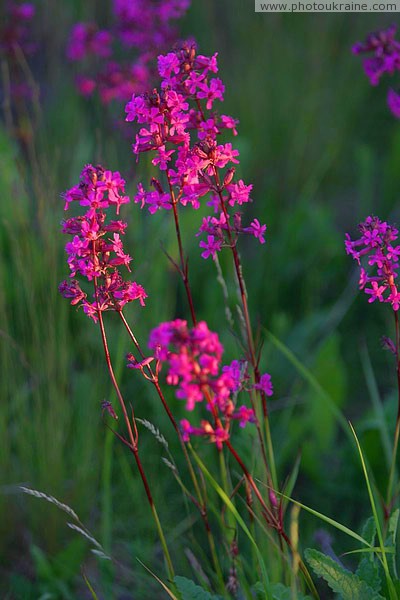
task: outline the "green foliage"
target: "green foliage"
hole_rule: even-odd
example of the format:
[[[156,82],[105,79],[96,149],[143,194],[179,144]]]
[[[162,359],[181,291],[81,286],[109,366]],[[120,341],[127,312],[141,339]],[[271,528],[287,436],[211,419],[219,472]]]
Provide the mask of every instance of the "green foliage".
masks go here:
[[[385,546],[389,546],[394,548],[396,551],[388,556],[389,569],[390,573],[393,578],[398,579],[397,564],[396,559],[398,558],[397,551],[397,547],[398,525],[399,521],[400,509],[396,509],[392,514],[389,519],[388,526],[388,534],[385,542]]]
[[[367,583],[371,588],[377,592],[380,592],[382,585],[381,578],[379,570],[379,566],[376,561],[373,553],[366,553],[366,555],[362,557],[356,570],[356,574],[359,578]],[[376,524],[374,518],[370,517],[364,525],[362,532],[362,537],[369,543],[374,546],[376,535]]]
[[[295,496],[356,529],[367,509],[367,498],[360,494],[359,468],[342,433],[349,413],[357,422],[365,413],[366,386],[357,359],[359,334],[365,331],[376,382],[385,384],[384,398],[389,398],[392,384],[389,360],[380,350],[377,340],[389,327],[381,307],[368,307],[364,297],[351,306],[357,292],[342,245],[343,234],[369,211],[388,218],[399,190],[400,130],[388,113],[381,88],[371,90],[357,60],[348,52],[352,43],[377,27],[376,15],[361,14],[354,20],[342,15],[257,15],[240,0],[193,2],[181,34],[196,35],[202,53],[219,52],[221,75],[226,84],[224,111],[240,119],[239,136],[233,141],[241,153],[240,176],[253,186],[254,205],[244,211],[268,223],[268,241],[262,249],[247,241],[240,243],[253,324],[266,326],[300,359],[297,365],[281,355],[267,337],[259,367],[272,373],[276,393],[270,402],[272,436],[276,442],[279,478],[293,472],[287,494],[296,480]],[[151,522],[145,516],[145,499],[130,457],[103,428],[100,401],[115,398],[104,369],[98,330],[57,295],[57,284],[67,273],[59,224],[64,215],[59,194],[76,180],[83,163],[101,162],[121,171],[133,193],[138,179],[151,180],[150,157],[135,163],[129,143],[109,121],[101,105],[77,97],[72,85],[73,73],[62,58],[70,24],[76,20],[107,19],[109,1],[60,3],[38,0],[39,24],[45,43],[33,73],[43,91],[38,121],[25,114],[25,121],[32,120],[32,143],[25,145],[0,126],[0,399],[0,484],[6,489],[20,481],[54,495],[75,507],[86,523],[88,518],[107,552],[115,547],[134,573],[135,598],[158,597],[134,561],[138,555],[163,572]],[[29,599],[75,597],[80,565],[88,553],[52,507],[8,492],[0,495],[0,511],[8,517],[0,521],[0,596]],[[144,347],[151,327],[164,319],[187,316],[179,279],[159,247],[177,256],[172,221],[161,214],[150,218],[134,206],[123,214],[130,220],[129,251],[133,254],[135,275],[150,292],[146,310],[130,314]],[[161,451],[147,432],[140,430],[140,450],[156,484],[155,496],[175,551],[180,534],[195,546],[205,571],[209,567],[204,539],[191,533],[199,525],[188,517],[179,487],[161,460]],[[200,259],[196,232],[202,214],[187,210],[182,215],[185,247],[190,253],[190,269],[199,316],[220,332],[225,325],[223,304],[213,265]],[[180,450],[152,392],[125,369],[125,353],[131,350],[111,317],[107,322],[113,359],[119,364],[118,377],[141,418],[153,423],[166,437],[180,470]],[[363,555],[355,575],[378,593],[381,575],[374,552]],[[239,544],[244,566],[242,576],[253,583],[257,578],[257,553],[244,533]],[[93,572],[93,589],[102,588],[108,598],[117,585],[108,566]],[[384,401],[373,429],[381,432],[384,450],[388,454],[387,405]],[[280,573],[281,563],[258,538],[268,572]],[[301,541],[310,544],[316,523],[302,512]],[[239,358],[240,346],[230,332],[223,334],[227,358]],[[392,516],[385,545],[395,546],[397,517]],[[250,437],[243,437],[244,454],[258,467]],[[290,590],[281,584],[270,585],[275,598],[287,598]],[[395,555],[387,554],[391,576],[396,577]],[[231,308],[235,311],[236,290],[233,282],[229,288]],[[365,446],[368,459],[377,449],[375,438]],[[183,411],[171,394],[171,404],[178,419]],[[216,523],[219,505],[210,491]],[[298,475],[299,449],[304,453]],[[118,119],[123,108],[112,108]],[[228,262],[221,260],[223,270],[229,270]],[[210,448],[201,449],[215,460]],[[373,536],[362,534],[374,546]]]
[[[301,420],[301,431],[295,437],[303,437],[305,427],[309,433],[302,449],[302,466],[311,474],[317,476],[323,467],[324,457],[331,448],[336,436],[337,428],[337,421],[330,405],[311,389],[305,396],[306,406],[305,410],[307,416]],[[340,349],[340,338],[336,333],[326,339],[320,346],[314,357],[314,363],[310,368],[316,380],[338,408],[342,407],[344,403],[346,387],[345,382],[345,368]]]
[[[273,600],[293,600],[294,593],[296,600],[311,600],[311,596],[305,595],[296,590],[294,591],[292,588],[288,587],[281,583],[277,583],[272,585],[271,584],[271,588],[272,596]],[[253,590],[257,598],[265,598],[265,593],[264,588],[261,582],[259,582],[253,586]]]
[[[315,573],[326,581],[331,589],[336,593],[338,593],[343,600],[384,600],[382,596],[365,581],[364,581],[357,575],[349,571],[344,568],[331,558],[314,549],[306,549],[305,556],[307,561]]]
[[[189,579],[185,577],[175,576],[173,580],[183,600],[222,600],[222,597],[210,594],[210,593]]]

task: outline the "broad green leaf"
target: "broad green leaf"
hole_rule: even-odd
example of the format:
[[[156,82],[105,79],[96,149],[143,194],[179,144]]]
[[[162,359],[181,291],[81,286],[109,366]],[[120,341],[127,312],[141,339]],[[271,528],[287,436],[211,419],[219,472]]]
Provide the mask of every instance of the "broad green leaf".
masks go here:
[[[396,543],[400,509],[396,509],[391,516],[389,520],[388,527],[388,537],[386,541],[385,545],[393,545],[395,549],[395,553],[390,557],[388,559],[389,568],[391,575],[397,579],[398,577],[397,573],[396,556],[396,551],[397,545]]]
[[[362,532],[362,537],[372,546],[374,545],[376,534],[376,525],[375,520],[371,515],[366,521],[363,527]]]
[[[309,383],[314,392],[326,406],[327,406],[341,426],[346,435],[351,438],[351,434],[349,431],[348,424],[344,416],[333,398],[326,391],[314,375],[290,349],[267,329],[263,328],[264,331],[268,339],[272,342],[274,346],[278,348],[299,373],[304,380]]]
[[[63,548],[63,550],[56,554],[52,560],[53,569],[57,578],[67,582],[73,579],[78,571],[80,566],[84,561],[86,550],[86,544],[83,539],[76,537]]]
[[[379,566],[374,559],[375,559],[375,555],[373,551],[368,554],[362,556],[355,574],[364,581],[373,589],[378,592],[381,590],[382,584]],[[374,547],[376,536],[376,526],[375,519],[371,516],[366,521],[362,530],[362,537],[372,545],[371,551]]]
[[[293,600],[293,590],[281,583],[276,583],[271,586],[273,600]],[[257,582],[252,588],[253,592],[256,594],[256,598],[265,597],[264,587],[261,582]],[[296,591],[296,600],[312,600],[311,596],[301,594],[300,592]]]
[[[314,549],[307,549],[305,552],[306,559],[315,573],[324,579],[332,590],[340,595],[343,600],[384,600],[381,595],[364,581],[361,580],[358,576],[347,570],[340,565],[331,558]]]
[[[337,429],[338,423],[331,404],[318,394],[313,387],[310,387],[306,395],[306,419],[302,426],[307,428],[307,434],[302,444],[302,466],[310,474],[318,477],[322,467],[322,457],[332,446]],[[345,393],[345,368],[340,353],[339,336],[334,334],[328,337],[319,349],[314,360],[314,364],[310,366],[313,376],[337,410],[343,405]]]
[[[286,586],[281,583],[277,583],[272,585],[272,592],[274,600],[293,600],[293,590],[289,587]],[[311,600],[311,596],[301,594],[300,592],[296,591],[296,600]]]
[[[318,350],[312,370],[314,376],[324,390],[338,407],[343,405],[345,390],[345,373],[343,361],[340,354],[339,335],[331,335]],[[309,417],[309,422],[313,424],[313,434],[320,450],[325,450],[329,448],[333,440],[334,433],[336,428],[336,420],[329,404],[322,401],[320,397],[313,391],[309,393],[307,410]]]
[[[222,600],[221,596],[212,595],[201,587],[195,583],[191,580],[181,576],[175,576],[173,580],[178,590],[182,596],[182,600]]]
[[[371,588],[377,592],[381,591],[382,584],[379,567],[377,563],[372,560],[373,554],[370,556],[362,558],[356,571],[356,574],[359,579],[367,583]]]

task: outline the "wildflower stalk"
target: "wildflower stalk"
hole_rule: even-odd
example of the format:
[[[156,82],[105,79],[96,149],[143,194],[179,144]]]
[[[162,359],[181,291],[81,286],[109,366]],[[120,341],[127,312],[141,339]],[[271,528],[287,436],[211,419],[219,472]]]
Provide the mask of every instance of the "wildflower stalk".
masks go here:
[[[161,524],[151,492],[150,487],[141,462],[138,451],[137,438],[137,433],[134,435],[123,397],[115,377],[108,346],[106,334],[101,310],[99,308],[97,312],[100,329],[104,352],[109,373],[113,385],[121,408],[128,433],[129,441],[127,444],[134,456],[145,491],[147,499],[151,509],[162,547],[167,566],[169,576],[172,580],[174,576],[174,570],[163,530]],[[96,301],[98,305],[98,293],[97,278],[94,276],[94,284]],[[93,254],[96,255],[95,250],[95,242],[93,242]]]
[[[264,517],[268,524],[276,529],[280,537],[283,538],[291,552],[293,553],[292,543],[285,531],[281,519],[277,520],[275,516],[266,504],[253,478],[242,460],[228,439],[225,443],[231,453],[243,471],[245,477],[255,494],[261,505]],[[315,598],[320,598],[306,566],[300,557],[298,557],[299,563],[299,567],[302,572],[311,591]]]
[[[209,546],[214,568],[221,587],[224,587],[223,575],[216,551],[215,542],[209,522],[208,517],[208,513],[205,499],[200,488],[198,480],[185,444],[179,427],[169,407],[161,388],[159,384],[158,378],[151,368],[151,365],[147,365],[149,376],[144,375],[154,386],[172,425],[178,436],[185,459],[188,467],[189,473],[195,489],[197,500],[186,490],[186,492],[198,508],[205,527]],[[145,356],[138,341],[124,315],[121,309],[118,313],[128,333],[143,360]]]
[[[280,534],[280,528],[275,516],[267,505],[260,492],[252,476],[245,465],[241,458],[231,443],[230,440],[226,440],[225,443],[227,447],[241,468],[245,477],[260,503],[263,510],[263,515],[267,522],[275,528],[276,528]]]
[[[174,218],[175,228],[179,251],[180,259],[180,272],[184,285],[191,315],[193,325],[195,326],[197,322],[193,300],[188,277],[188,264],[187,259],[185,259],[182,242],[179,220],[177,205],[177,200],[174,193],[169,175],[167,176]]]
[[[182,448],[187,462],[190,474],[198,497],[203,507],[204,501],[192,464],[185,445],[183,441],[181,432],[177,423],[167,403],[164,395],[159,384],[158,379],[155,375],[150,365],[147,365],[148,370],[150,375],[149,380],[154,386],[173,427],[175,430],[181,443]],[[142,358],[145,357],[137,340],[124,316],[122,311],[119,311],[119,315],[125,326],[129,335],[137,348]]]
[[[217,191],[220,201],[221,208],[226,219],[227,225],[227,232],[229,243],[231,250],[237,279],[239,287],[247,338],[249,352],[251,364],[253,369],[255,382],[259,384],[260,376],[255,350],[255,347],[250,318],[247,298],[247,294],[239,255],[229,224],[229,217],[222,194],[218,170],[214,167],[214,173]],[[270,474],[273,486],[277,488],[278,484],[275,460],[269,423],[269,418],[265,393],[260,390],[265,426],[265,433],[267,445],[269,462]]]
[[[390,507],[393,501],[392,495],[396,469],[396,463],[400,431],[400,356],[399,354],[400,350],[399,345],[400,341],[398,312],[394,311],[395,322],[396,348],[396,370],[397,376],[398,398],[398,405],[395,430],[393,447],[390,471],[389,472],[389,478],[387,491],[386,504],[390,512]]]
[[[231,496],[231,486],[229,485],[228,476],[225,458],[224,454],[223,449],[218,450],[220,470],[222,483],[222,488],[229,498]],[[227,541],[230,546],[235,537],[236,531],[235,520],[233,515],[229,512],[227,515],[228,532],[226,532]],[[233,497],[232,500],[233,503]]]

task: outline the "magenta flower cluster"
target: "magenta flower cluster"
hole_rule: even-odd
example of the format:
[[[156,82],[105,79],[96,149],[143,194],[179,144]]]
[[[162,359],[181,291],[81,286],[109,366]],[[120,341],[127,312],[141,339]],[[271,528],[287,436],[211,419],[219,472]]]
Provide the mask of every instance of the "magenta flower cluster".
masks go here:
[[[107,104],[113,100],[126,101],[135,93],[143,92],[150,86],[154,73],[154,64],[157,54],[169,46],[176,35],[174,22],[185,14],[191,0],[112,0],[112,8],[114,25],[109,29],[102,29],[95,23],[77,23],[72,29],[67,49],[67,57],[72,61],[79,62],[80,72],[76,79],[77,90],[85,97],[90,97],[97,89],[102,103]],[[121,61],[119,57],[119,46],[122,46],[124,54],[130,54],[130,59]]]
[[[185,441],[189,441],[192,435],[206,437],[220,449],[225,441],[229,440],[232,420],[238,420],[242,428],[249,422],[255,422],[254,410],[243,405],[236,406],[236,397],[241,390],[249,391],[253,388],[262,386],[270,396],[273,392],[269,374],[263,375],[258,385],[248,385],[247,363],[236,361],[221,368],[223,348],[216,333],[212,332],[204,321],[189,329],[186,321],[178,319],[173,321],[162,323],[151,332],[149,344],[157,361],[168,364],[167,384],[177,387],[176,394],[177,398],[185,401],[187,411],[193,411],[198,403],[203,403],[211,415],[210,419],[202,419],[199,426],[193,426],[186,418],[181,421],[182,434]],[[134,357],[130,367],[136,368]]]
[[[353,241],[347,233],[345,242],[346,252],[356,260],[360,266],[359,288],[371,297],[367,300],[371,303],[377,299],[381,302],[390,303],[394,311],[398,311],[400,304],[400,294],[396,285],[397,271],[399,267],[400,245],[394,245],[398,237],[398,230],[394,227],[376,217],[370,216],[358,226],[362,237]],[[363,257],[367,262],[368,266],[372,268],[373,273],[369,273],[361,264]]]
[[[251,201],[252,185],[247,185],[241,180],[235,180],[235,165],[239,163],[239,152],[229,143],[221,141],[221,135],[228,130],[237,135],[237,121],[229,115],[219,115],[215,109],[215,104],[224,100],[225,87],[221,79],[214,75],[218,72],[217,53],[210,57],[197,54],[195,42],[188,41],[172,52],[158,57],[158,68],[161,79],[161,89],[145,94],[134,94],[126,107],[126,121],[136,121],[140,126],[132,151],[138,156],[142,153],[153,153],[152,163],[161,171],[160,179],[152,178],[150,190],[139,184],[135,201],[153,213],[161,209],[170,210],[174,204],[189,205],[196,209],[200,208],[200,198],[207,197],[207,205],[212,209],[212,214],[204,218],[197,235],[203,234],[205,238],[200,243],[203,258],[214,257],[223,246],[235,246],[239,234],[250,234],[264,244],[266,227],[255,218],[246,228],[242,224],[241,207]]]
[[[354,54],[371,54],[373,55],[363,59],[363,64],[364,70],[370,81],[371,85],[377,86],[381,78],[385,73],[392,75],[400,70],[400,42],[394,39],[396,32],[396,27],[394,25],[385,30],[369,34],[364,43],[357,43],[353,46],[352,50]],[[388,106],[395,117],[400,118],[400,94],[396,92],[393,88],[389,88],[387,98]]]
[[[30,88],[26,81],[26,77],[21,66],[21,59],[17,53],[21,52],[27,57],[34,55],[38,48],[37,42],[33,39],[31,22],[35,15],[35,6],[31,3],[20,3],[10,2],[5,5],[5,14],[0,26],[0,53],[6,57],[9,64],[10,80],[10,89],[11,95],[15,98],[28,98],[32,95]]]
[[[63,195],[66,211],[70,208],[71,202],[87,208],[85,215],[69,218],[63,222],[63,233],[71,235],[73,239],[66,244],[71,281],[62,281],[59,287],[60,293],[65,297],[71,300],[71,304],[81,306],[86,314],[96,322],[100,311],[120,311],[129,302],[136,300],[143,306],[147,294],[142,286],[133,281],[125,281],[119,269],[123,266],[130,270],[131,257],[124,252],[121,236],[125,233],[126,223],[119,220],[107,220],[107,210],[113,207],[118,215],[120,206],[129,202],[129,197],[125,195],[125,182],[118,172],[106,171],[100,166],[87,165],[82,171],[79,184],[70,189]],[[94,288],[93,301],[89,301],[87,293],[83,290],[77,276],[93,284]]]
[[[17,47],[21,49],[26,54],[31,54],[35,51],[37,47],[31,37],[31,30],[30,23],[35,14],[35,8],[33,4],[29,3],[18,4],[11,1],[7,6],[7,11],[5,19],[0,30],[0,49],[7,55],[14,55]]]

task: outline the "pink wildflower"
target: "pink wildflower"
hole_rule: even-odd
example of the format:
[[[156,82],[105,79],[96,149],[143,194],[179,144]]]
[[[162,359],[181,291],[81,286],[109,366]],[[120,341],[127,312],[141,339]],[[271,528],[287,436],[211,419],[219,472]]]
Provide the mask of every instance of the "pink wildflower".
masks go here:
[[[241,380],[244,376],[241,363],[235,361],[221,370],[221,363],[223,348],[216,333],[211,332],[205,322],[200,322],[190,330],[186,321],[178,320],[162,323],[150,333],[149,347],[154,351],[156,359],[168,363],[167,383],[177,388],[176,397],[186,402],[186,410],[193,412],[198,405],[205,404],[207,410],[212,414],[213,424],[208,420],[201,420],[200,427],[193,427],[187,418],[180,422],[184,440],[189,441],[191,435],[206,437],[220,449],[225,441],[229,439],[230,426],[232,419],[238,419],[242,428],[248,422],[254,422],[255,418],[253,411],[242,405],[236,412],[232,398],[239,390]]]
[[[396,281],[398,274],[400,250],[400,245],[393,245],[398,236],[398,230],[394,227],[376,217],[370,216],[358,226],[362,236],[356,240],[351,240],[350,236],[346,234],[345,246],[347,254],[351,255],[360,266],[360,274],[359,287],[365,291],[370,297],[368,302],[372,303],[377,299],[381,302],[390,303],[396,312],[399,308],[399,295]],[[376,272],[369,275],[361,263],[364,258],[369,266]]]
[[[99,166],[87,165],[82,171],[80,184],[67,191],[63,196],[66,202],[65,210],[69,209],[71,202],[76,202],[89,208],[84,215],[69,219],[63,223],[63,232],[73,236],[71,241],[66,244],[67,259],[72,278],[78,276],[89,281],[95,280],[94,302],[89,302],[77,279],[62,282],[59,288],[61,295],[72,300],[70,304],[82,306],[85,313],[96,322],[99,312],[110,310],[119,311],[129,302],[138,300],[143,307],[147,295],[143,287],[135,282],[125,282],[118,268],[122,265],[128,268],[132,259],[124,250],[121,235],[125,233],[126,224],[121,221],[106,221],[106,210],[115,205],[118,215],[120,205],[129,202],[124,189],[125,183],[118,172],[108,171]]]

